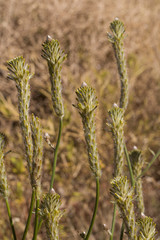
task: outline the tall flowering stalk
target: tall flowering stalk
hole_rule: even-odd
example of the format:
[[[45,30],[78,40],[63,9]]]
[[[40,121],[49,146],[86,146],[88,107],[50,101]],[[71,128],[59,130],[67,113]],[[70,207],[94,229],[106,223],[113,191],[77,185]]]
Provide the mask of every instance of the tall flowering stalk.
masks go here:
[[[116,109],[112,108],[109,112],[110,115],[112,119],[112,124],[111,128],[114,140],[115,152],[115,165],[114,170],[115,168],[114,175],[117,176],[121,176],[123,173],[124,160],[124,156],[126,154],[129,169],[131,177],[132,182],[134,182],[131,166],[128,156],[127,149],[124,142],[123,137],[120,144],[120,136],[118,136],[121,131],[122,133],[121,128],[123,124],[123,115],[127,107],[128,103],[128,78],[126,66],[126,62],[124,54],[124,48],[123,43],[125,30],[123,22],[122,22],[117,18],[116,17],[114,21],[110,23],[110,29],[112,33],[107,33],[108,39],[112,44],[117,62],[119,76],[120,76],[121,87],[120,104],[120,109]],[[116,211],[116,205],[115,203],[114,208],[112,226],[110,240],[113,240],[114,227],[115,223]],[[114,120],[116,123],[120,120],[119,129],[120,131],[116,132],[114,129]],[[125,154],[124,153],[124,148],[125,150]],[[118,118],[116,121],[116,117]]]
[[[48,193],[44,195],[40,208],[40,214],[42,217],[44,221],[46,229],[47,235],[47,239],[50,240],[59,240],[59,222],[61,218],[64,214],[64,211],[60,210],[60,204],[61,206],[60,197],[57,193],[56,194],[52,188],[51,191]]]
[[[10,74],[8,75],[8,79],[10,79],[15,81],[18,92],[19,116],[22,133],[23,138],[25,147],[25,152],[30,179],[31,184],[32,186],[32,168],[33,152],[33,148],[32,135],[30,122],[29,117],[30,92],[30,87],[29,80],[30,80],[32,76],[29,71],[29,66],[25,63],[25,59],[21,56],[8,61],[8,69]],[[35,190],[36,189],[32,188],[32,195],[31,199],[30,208],[27,221],[22,240],[25,240],[29,226],[31,218],[35,200]]]
[[[118,205],[121,216],[124,222],[126,228],[126,232],[129,240],[136,240],[137,238],[137,233],[135,217],[133,201],[134,195],[134,189],[130,187],[129,180],[128,182],[127,177],[122,176],[118,176],[111,181],[112,188],[111,189],[111,193],[113,196],[117,205]]]
[[[32,194],[29,213],[26,225],[22,239],[24,240],[26,237],[30,222],[34,205],[35,199],[36,197],[36,210],[39,210],[37,205],[39,201],[40,197],[40,182],[42,163],[42,131],[39,122],[38,118],[32,117],[32,129],[31,126],[29,116],[30,94],[30,86],[29,81],[32,76],[29,71],[29,66],[25,63],[25,59],[21,56],[8,61],[8,69],[10,73],[7,78],[15,81],[18,92],[19,116],[25,148],[25,152],[30,179],[31,184],[32,188]],[[38,215],[36,211],[36,218],[35,222],[37,222],[37,217]]]
[[[83,83],[81,87],[77,89],[76,93],[77,97],[76,99],[78,104],[74,105],[77,108],[82,119],[83,126],[84,132],[87,148],[90,167],[91,170],[96,179],[96,201],[92,219],[88,232],[85,238],[87,240],[89,237],[92,230],[97,210],[98,206],[99,194],[99,179],[101,176],[101,172],[98,153],[96,142],[95,125],[95,112],[94,112],[98,105],[97,97],[95,95],[95,90],[87,85],[86,83]]]
[[[112,32],[110,35],[110,33],[106,34],[108,35],[108,39],[112,44],[117,62],[118,70],[120,78],[121,84],[121,91],[120,104],[120,108],[122,108],[125,110],[126,110],[128,103],[128,78],[126,66],[126,62],[124,54],[124,46],[123,42],[125,30],[123,22],[122,22],[117,18],[110,24],[110,28]]]
[[[29,80],[30,80],[32,76],[29,71],[29,66],[25,63],[25,59],[21,56],[9,61],[8,64],[8,69],[10,73],[7,78],[15,81],[18,92],[19,115],[22,132],[25,148],[25,152],[28,168],[28,169],[30,176],[30,181],[32,177],[32,167],[33,149],[32,136],[30,123],[29,116],[30,95],[30,89]]]
[[[7,176],[5,168],[4,159],[4,148],[6,143],[6,139],[4,134],[0,133],[0,195],[5,199],[8,215],[13,236],[14,240],[16,240],[16,235],[13,223],[10,207],[8,199],[9,195],[8,184],[7,180]]]
[[[137,178],[142,172],[142,171],[144,164],[144,160],[142,156],[142,152],[138,149],[135,147],[133,151],[131,151],[129,155],[133,171],[134,179],[137,179],[135,182],[135,190],[137,203],[137,207],[141,216],[142,213],[144,213],[144,204],[143,195],[142,184],[142,180],[141,178]]]
[[[124,167],[124,161],[125,157],[124,148],[124,129],[123,131],[124,125],[124,118],[123,120],[124,115],[124,111],[123,109],[118,107],[117,104],[114,104],[111,110],[109,110],[109,114],[111,118],[111,123],[109,123],[107,124],[111,130],[113,136],[114,144],[114,177],[121,176],[123,175]],[[116,213],[117,204],[115,202],[114,206],[112,224],[111,231],[110,240],[113,240],[114,229],[115,225]]]
[[[49,36],[48,36],[46,41],[42,44],[43,48],[42,51],[42,57],[46,60],[47,60],[50,78],[51,87],[51,91],[53,106],[56,114],[59,118],[59,132],[56,147],[55,146],[53,165],[51,181],[50,186],[50,190],[52,189],[54,181],[57,158],[58,150],[60,142],[62,130],[64,111],[62,96],[62,92],[61,94],[62,89],[61,82],[61,74],[62,64],[66,58],[67,55],[60,49],[59,43],[58,41],[53,39]]]

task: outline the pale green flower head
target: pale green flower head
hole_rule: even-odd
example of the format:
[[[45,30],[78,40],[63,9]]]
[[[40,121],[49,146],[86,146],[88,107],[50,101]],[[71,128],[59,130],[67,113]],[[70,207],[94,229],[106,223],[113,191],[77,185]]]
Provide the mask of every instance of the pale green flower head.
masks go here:
[[[126,227],[126,231],[129,240],[137,240],[137,233],[135,217],[134,206],[133,204],[134,190],[135,189],[131,188],[130,184],[127,178],[128,177],[121,176],[117,176],[119,177],[114,178],[111,182],[112,187],[110,191],[114,198],[119,208],[120,214],[123,219],[124,222]]]
[[[46,41],[41,45],[43,46],[42,53],[42,57],[46,60],[47,60],[49,70],[51,86],[51,92],[53,104],[54,109],[58,117],[62,118],[64,115],[64,110],[62,97],[61,90],[62,92],[61,79],[61,74],[62,64],[66,58],[67,56],[60,48],[59,43],[58,41],[53,39],[49,36],[48,36]]]
[[[123,109],[118,107],[117,104],[114,103],[113,107],[109,110],[109,114],[111,118],[111,122],[106,124],[109,126],[109,127],[112,133],[114,141],[114,177],[123,175],[124,167],[124,161],[125,157],[124,148],[124,129],[123,131],[124,125],[124,121],[123,119],[124,111]]]
[[[124,48],[123,43],[125,30],[123,22],[121,22],[117,17],[110,25],[111,33],[107,33],[108,39],[112,44],[117,62],[118,70],[120,78],[121,84],[121,90],[120,103],[120,107],[124,109],[124,111],[126,110],[128,103],[128,76],[127,72],[125,56],[124,52]]]
[[[138,222],[140,229],[139,233],[139,237],[138,240],[155,240],[156,238],[156,224],[154,223],[152,218],[145,216],[138,221]]]
[[[117,18],[116,17],[114,21],[110,23],[110,28],[112,32],[112,34],[109,34],[108,32],[108,38],[112,43],[119,40],[124,38],[125,29],[124,26],[123,22],[121,21]]]
[[[116,103],[114,103],[112,109],[109,110],[109,114],[112,120],[112,124],[108,124],[111,128],[113,131],[114,132],[116,130],[121,128],[122,130],[124,126],[124,121],[123,119],[124,115],[124,111],[121,107],[120,109]]]
[[[95,94],[95,90],[91,87],[90,87],[84,82],[81,87],[77,89],[76,93],[77,97],[76,99],[77,101],[77,105],[73,105],[79,110],[80,115],[86,117],[86,115],[90,114],[91,113],[96,109],[98,105],[98,101],[96,96]]]
[[[98,153],[96,141],[95,126],[95,115],[94,110],[97,108],[98,104],[97,98],[95,94],[95,90],[91,87],[90,87],[85,83],[83,83],[80,88],[78,88],[76,92],[77,98],[76,97],[77,103],[77,104],[72,106],[77,108],[82,118],[82,120],[84,132],[87,148],[89,161],[90,167],[93,173],[96,178],[100,178],[101,174],[101,171],[100,166]]]
[[[60,201],[60,197],[52,188],[51,191],[49,193],[45,194],[40,208],[40,214],[42,217],[45,223],[48,240],[59,240],[59,222],[61,218],[64,214],[64,211],[60,210],[61,203]]]
[[[21,56],[8,61],[8,68],[9,72],[8,79],[14,80],[16,82],[16,86],[18,91],[18,93],[19,115],[22,132],[25,148],[25,153],[28,166],[29,173],[31,178],[32,168],[33,146],[32,141],[31,127],[30,124],[29,115],[30,95],[30,86],[29,81],[32,76],[29,71],[29,66],[25,63],[25,59]]]
[[[25,58],[24,60],[23,56],[18,56],[20,57],[17,57],[7,62],[8,66],[8,69],[10,73],[8,76],[9,79],[14,80],[15,80],[17,84],[20,84],[22,78],[23,79],[27,79],[28,82],[29,80],[33,75],[29,73],[29,68],[28,64],[25,64]]]

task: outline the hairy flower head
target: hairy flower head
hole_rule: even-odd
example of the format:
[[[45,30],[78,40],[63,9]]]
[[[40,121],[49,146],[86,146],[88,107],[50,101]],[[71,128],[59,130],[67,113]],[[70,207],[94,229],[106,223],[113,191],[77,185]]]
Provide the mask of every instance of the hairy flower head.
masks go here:
[[[61,204],[60,200],[60,196],[52,190],[50,192],[44,195],[40,210],[40,214],[42,217],[45,223],[47,234],[48,240],[59,240],[59,222],[61,218],[64,214],[64,211],[60,210],[60,206]]]
[[[97,98],[95,95],[95,90],[87,85],[86,83],[83,83],[81,87],[77,89],[76,94],[77,96],[76,101],[77,99],[77,104],[72,106],[77,108],[81,116],[83,125],[85,138],[87,146],[88,154],[89,161],[90,167],[95,177],[98,178],[101,176],[101,172],[100,168],[98,152],[96,143],[95,124],[95,115],[94,110],[97,108],[98,104]]]
[[[49,70],[51,86],[51,90],[53,105],[55,111],[58,117],[63,117],[64,115],[64,110],[61,91],[62,90],[61,83],[61,74],[62,64],[66,58],[67,55],[60,49],[59,43],[58,41],[51,38],[52,37],[47,37],[47,40],[41,45],[43,46],[42,53],[42,57],[46,60],[47,60]]]
[[[14,80],[16,82],[16,86],[18,91],[18,93],[19,115],[22,132],[25,147],[25,151],[30,177],[32,173],[32,163],[33,151],[32,136],[30,123],[29,116],[30,95],[30,87],[29,80],[30,80],[32,76],[29,71],[29,66],[25,63],[25,59],[21,56],[8,61],[8,68],[9,72],[8,79]]]

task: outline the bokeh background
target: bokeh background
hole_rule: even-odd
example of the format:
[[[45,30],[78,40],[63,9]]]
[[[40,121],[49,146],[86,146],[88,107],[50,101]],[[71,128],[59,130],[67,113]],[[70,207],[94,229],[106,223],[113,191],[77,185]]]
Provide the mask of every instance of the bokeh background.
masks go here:
[[[58,159],[54,189],[61,195],[63,209],[66,209],[66,214],[61,223],[61,239],[80,239],[79,232],[87,231],[94,205],[95,193],[95,183],[89,168],[81,121],[78,112],[72,106],[75,101],[75,91],[84,81],[93,86],[96,90],[99,101],[99,107],[96,113],[97,139],[101,165],[103,174],[101,180],[99,209],[91,240],[101,240],[108,239],[107,231],[103,227],[104,223],[109,229],[111,225],[113,207],[112,198],[109,193],[110,186],[113,170],[113,141],[106,125],[109,110],[114,102],[119,103],[120,86],[116,63],[111,45],[108,41],[106,34],[109,29],[110,22],[116,17],[122,20],[126,26],[125,49],[129,78],[129,88],[130,94],[128,107],[125,118],[125,138],[128,149],[132,150],[134,145],[143,150],[146,162],[153,158],[150,149],[156,153],[160,147],[160,0],[98,0],[20,0],[0,0],[0,131],[5,133],[8,140],[7,151],[13,151],[6,156],[6,166],[10,188],[10,203],[18,237],[20,240],[24,228],[31,196],[31,190],[25,163],[21,133],[18,118],[17,95],[15,83],[7,79],[7,73],[6,62],[10,59],[20,55],[25,57],[30,66],[30,71],[35,74],[31,81],[31,95],[30,112],[34,112],[41,120],[44,132],[48,132],[54,145],[57,135],[58,124],[56,116],[53,112],[50,91],[49,76],[46,63],[41,57],[41,46],[48,34],[59,41],[62,49],[67,53],[68,57],[64,64],[62,72],[63,95],[65,107],[65,115],[63,133]],[[159,158],[143,179],[144,193],[146,210],[145,214],[151,216],[157,224],[157,230],[160,231],[160,162]],[[42,182],[43,193],[48,190],[51,172],[53,152],[45,142],[44,147],[44,162]],[[0,239],[5,240],[12,239],[3,199],[0,199]],[[118,216],[115,231],[115,239],[119,239],[120,220]],[[38,239],[45,239],[45,230],[42,226]],[[32,224],[27,239],[32,239]]]

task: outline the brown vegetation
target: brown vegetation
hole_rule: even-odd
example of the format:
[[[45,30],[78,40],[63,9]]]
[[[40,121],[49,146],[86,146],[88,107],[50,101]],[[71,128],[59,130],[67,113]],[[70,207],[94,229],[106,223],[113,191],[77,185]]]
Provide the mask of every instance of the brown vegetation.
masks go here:
[[[59,41],[62,48],[69,55],[63,69],[63,93],[65,105],[65,121],[55,183],[56,192],[61,195],[63,206],[67,211],[62,221],[62,239],[79,239],[79,233],[87,230],[91,216],[95,194],[95,185],[89,169],[81,121],[77,112],[72,106],[75,101],[75,91],[84,80],[95,88],[99,99],[99,108],[97,112],[97,134],[99,151],[103,173],[101,182],[99,210],[91,239],[98,239],[102,240],[107,238],[107,233],[103,228],[104,223],[110,229],[112,216],[112,198],[109,193],[110,183],[113,170],[113,142],[106,126],[106,120],[109,108],[119,99],[119,81],[114,57],[111,45],[107,40],[106,33],[109,29],[109,24],[115,17],[119,17],[124,23],[126,27],[126,34],[125,45],[128,67],[130,90],[129,104],[125,119],[127,123],[125,129],[126,143],[130,151],[134,145],[144,150],[147,162],[152,158],[148,150],[149,146],[155,153],[160,147],[160,70],[160,36],[159,32],[160,26],[160,2],[156,0],[122,0],[118,1],[108,0],[66,0],[50,0],[46,1],[40,0],[20,0],[0,0],[0,54],[0,131],[6,133],[8,140],[7,150],[13,150],[6,158],[6,162],[11,195],[11,207],[19,236],[21,236],[26,219],[31,193],[27,172],[23,164],[23,158],[22,139],[18,120],[17,99],[15,85],[6,79],[7,73],[5,64],[7,60],[20,55],[24,56],[30,65],[31,72],[36,72],[31,82],[32,97],[31,104],[31,111],[38,115],[41,119],[44,131],[49,133],[54,144],[57,133],[57,126],[56,117],[52,112],[52,102],[49,94],[50,88],[46,63],[41,57],[41,45],[48,34]],[[152,217],[157,224],[157,230],[160,230],[159,212],[160,206],[160,194],[159,190],[160,184],[160,163],[158,159],[157,161],[144,179],[146,213]],[[53,158],[53,152],[46,143],[45,148],[43,178],[43,187],[44,191],[48,190],[51,170],[51,162]],[[6,240],[11,238],[6,211],[1,200],[0,215],[0,239]],[[120,226],[116,224],[116,232],[119,233]],[[43,228],[39,239],[43,239]],[[31,234],[27,239],[31,239]]]

